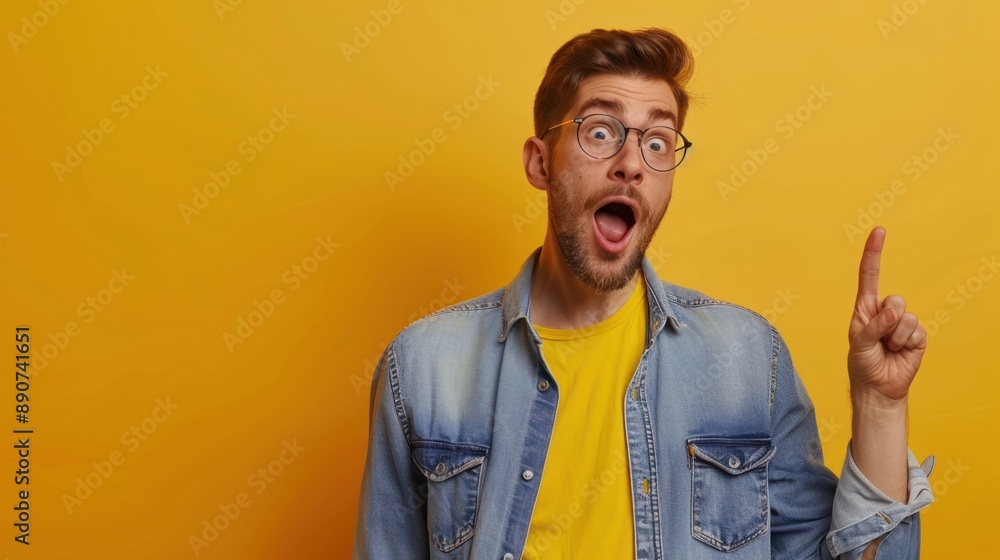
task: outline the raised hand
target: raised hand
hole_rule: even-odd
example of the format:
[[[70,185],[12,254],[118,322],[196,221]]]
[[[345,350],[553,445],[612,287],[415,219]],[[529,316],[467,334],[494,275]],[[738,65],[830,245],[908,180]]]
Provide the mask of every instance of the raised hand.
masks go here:
[[[884,300],[880,299],[878,286],[881,254],[885,238],[885,229],[876,226],[867,239],[860,265],[857,298],[849,329],[848,367],[851,384],[851,393],[854,400],[863,399],[868,403],[889,407],[904,403],[911,384],[919,367],[927,345],[927,333],[914,313],[906,311],[905,299],[898,295],[889,295]]]

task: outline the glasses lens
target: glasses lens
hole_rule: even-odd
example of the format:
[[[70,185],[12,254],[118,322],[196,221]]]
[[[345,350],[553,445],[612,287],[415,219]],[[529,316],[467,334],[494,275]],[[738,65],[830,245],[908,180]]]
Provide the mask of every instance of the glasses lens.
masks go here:
[[[623,124],[615,118],[605,115],[590,115],[581,122],[578,129],[578,140],[583,151],[594,158],[605,158],[610,157],[616,153],[622,144],[625,130]]]
[[[685,156],[686,144],[675,129],[667,127],[655,127],[647,130],[643,136],[642,143],[642,154],[647,164],[654,169],[664,171],[669,170],[677,166]]]

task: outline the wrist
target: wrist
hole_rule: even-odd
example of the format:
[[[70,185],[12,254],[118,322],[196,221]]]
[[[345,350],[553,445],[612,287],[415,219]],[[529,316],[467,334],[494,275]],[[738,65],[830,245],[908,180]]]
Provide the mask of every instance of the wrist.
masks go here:
[[[907,398],[888,399],[883,395],[852,391],[851,452],[858,470],[877,488],[887,496],[901,503],[907,503],[908,489],[908,447]]]
[[[905,415],[908,408],[908,394],[902,397],[897,399],[887,397],[881,393],[875,390],[856,390],[852,387],[850,393],[852,405],[852,409],[855,413],[862,412],[873,415]]]

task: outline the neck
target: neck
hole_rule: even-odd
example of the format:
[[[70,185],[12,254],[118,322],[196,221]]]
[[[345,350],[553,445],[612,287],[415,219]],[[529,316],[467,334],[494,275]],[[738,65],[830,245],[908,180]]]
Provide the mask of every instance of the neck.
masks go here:
[[[550,227],[546,234],[540,254],[533,271],[530,299],[531,323],[545,327],[559,329],[576,329],[595,324],[605,319],[621,308],[629,298],[636,286],[638,274],[634,275],[627,285],[613,292],[599,293],[579,280],[570,268]]]

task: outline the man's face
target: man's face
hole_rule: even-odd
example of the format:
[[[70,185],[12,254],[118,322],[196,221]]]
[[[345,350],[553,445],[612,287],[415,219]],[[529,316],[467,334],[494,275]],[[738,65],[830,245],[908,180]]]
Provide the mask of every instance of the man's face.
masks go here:
[[[671,194],[674,171],[661,172],[651,169],[644,161],[640,152],[636,130],[630,130],[624,144],[618,153],[607,159],[594,159],[583,152],[577,140],[577,125],[572,123],[551,131],[561,133],[551,150],[549,198],[549,224],[572,271],[584,283],[599,293],[614,291],[626,286],[641,265],[644,254],[666,211]],[[677,102],[669,85],[665,81],[603,74],[584,79],[578,91],[576,102],[564,120],[600,113],[614,116],[628,127],[642,129],[662,125],[676,128]]]

